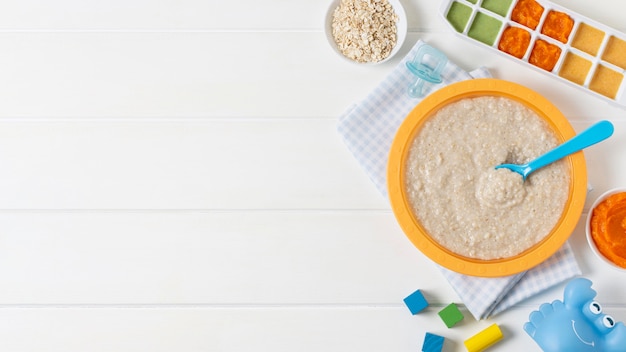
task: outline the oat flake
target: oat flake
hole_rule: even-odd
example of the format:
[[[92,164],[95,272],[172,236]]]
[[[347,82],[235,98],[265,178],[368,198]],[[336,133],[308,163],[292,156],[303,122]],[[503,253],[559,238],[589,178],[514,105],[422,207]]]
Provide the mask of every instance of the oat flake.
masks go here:
[[[389,56],[397,41],[397,25],[398,17],[388,0],[343,0],[333,13],[332,26],[332,34],[340,52],[348,58],[361,63],[372,63],[381,61]]]

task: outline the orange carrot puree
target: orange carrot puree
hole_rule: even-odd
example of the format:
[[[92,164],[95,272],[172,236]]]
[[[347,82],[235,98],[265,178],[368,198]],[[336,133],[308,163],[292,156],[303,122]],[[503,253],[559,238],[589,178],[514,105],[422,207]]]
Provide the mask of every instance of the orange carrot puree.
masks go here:
[[[502,34],[501,39],[498,45],[498,49],[511,55],[521,59],[524,55],[530,43],[531,36],[529,32],[523,29],[515,27],[510,26],[504,30]]]
[[[626,268],[626,192],[622,192],[610,196],[598,205],[593,211],[590,226],[592,237],[599,251],[608,259],[619,266]]]
[[[574,20],[566,14],[561,12],[555,11],[550,11],[548,14],[541,31],[544,34],[558,40],[563,43],[566,43],[571,32],[574,24]]]
[[[534,47],[529,58],[529,63],[548,71],[552,71],[556,64],[561,54],[561,49],[557,46],[540,39],[538,39],[535,43]]]
[[[542,14],[544,10],[544,8],[534,0],[519,0],[513,10],[511,15],[511,19],[516,22],[526,26],[534,30],[537,26],[540,20]]]

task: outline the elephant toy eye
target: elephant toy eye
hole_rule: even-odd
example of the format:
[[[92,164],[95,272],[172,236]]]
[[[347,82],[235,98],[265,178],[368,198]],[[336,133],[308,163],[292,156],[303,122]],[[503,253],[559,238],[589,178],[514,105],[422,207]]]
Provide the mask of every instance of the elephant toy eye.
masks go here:
[[[602,309],[599,303],[595,301],[594,301],[590,303],[589,308],[591,312],[591,313],[596,314],[596,315],[601,313],[602,311]]]
[[[607,315],[603,317],[603,324],[605,327],[610,328],[614,327],[615,323],[615,321],[611,316]]]

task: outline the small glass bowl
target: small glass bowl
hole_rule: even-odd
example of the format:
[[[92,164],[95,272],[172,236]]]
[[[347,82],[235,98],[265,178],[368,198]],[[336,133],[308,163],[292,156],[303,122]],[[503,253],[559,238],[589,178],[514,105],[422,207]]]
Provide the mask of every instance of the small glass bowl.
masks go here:
[[[406,12],[399,0],[387,0],[390,4],[398,17],[398,21],[396,23],[396,43],[390,54],[383,60],[375,62],[364,62],[362,63],[351,59],[345,56],[339,49],[332,33],[332,22],[335,9],[341,4],[341,0],[333,0],[327,9],[325,21],[325,33],[328,41],[334,52],[344,59],[350,62],[363,65],[377,65],[385,62],[389,60],[397,54],[405,41],[408,29]]]
[[[594,201],[589,210],[586,221],[585,228],[587,241],[593,253],[602,261],[612,268],[621,272],[626,273],[626,268],[617,265],[607,258],[601,253],[597,247],[595,242],[592,237],[591,232],[591,220],[594,210],[599,204],[610,196],[619,193],[626,192],[626,188],[614,188],[607,191],[601,195]]]

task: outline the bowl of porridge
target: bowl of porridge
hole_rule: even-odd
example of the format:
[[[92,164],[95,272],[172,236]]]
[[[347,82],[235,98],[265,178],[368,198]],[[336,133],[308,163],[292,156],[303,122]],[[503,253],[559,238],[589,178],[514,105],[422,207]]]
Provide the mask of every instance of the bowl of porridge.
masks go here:
[[[527,270],[546,260],[562,246],[572,233],[581,215],[586,196],[587,179],[585,160],[582,152],[578,152],[536,171],[524,181],[522,176],[507,169],[495,169],[496,165],[504,163],[522,164],[532,160],[574,136],[575,132],[563,114],[543,96],[521,85],[497,79],[475,79],[449,85],[426,97],[409,114],[399,128],[391,148],[388,167],[388,190],[393,212],[404,232],[414,245],[437,264],[462,274],[485,277],[505,276]]]

